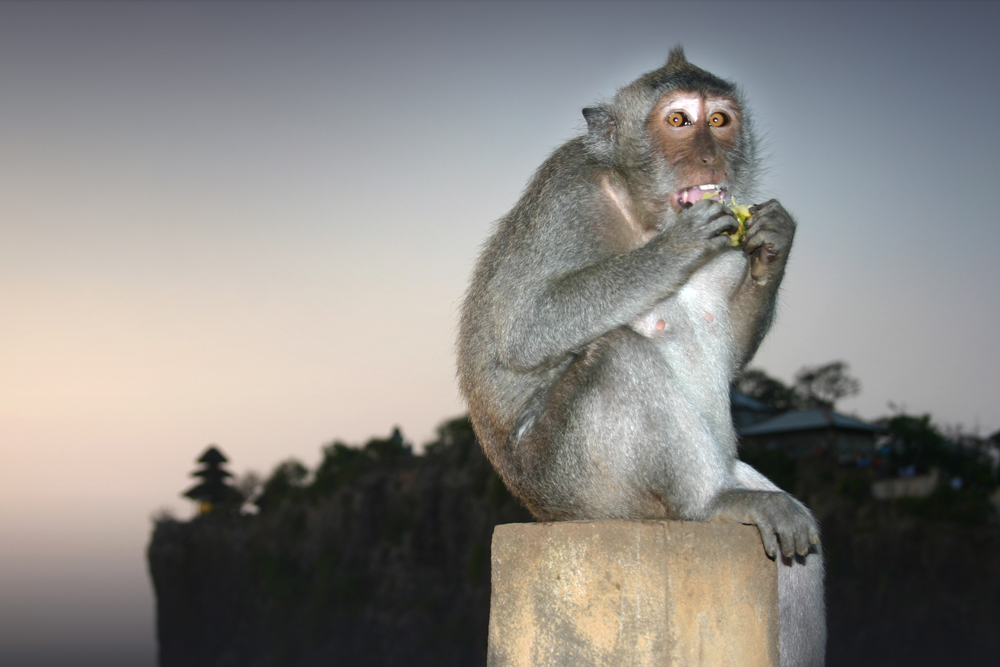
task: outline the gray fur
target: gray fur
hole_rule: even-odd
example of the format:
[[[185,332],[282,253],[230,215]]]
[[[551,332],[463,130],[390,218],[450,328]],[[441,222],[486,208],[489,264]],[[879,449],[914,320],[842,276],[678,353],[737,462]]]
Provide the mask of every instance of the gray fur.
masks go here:
[[[743,248],[730,248],[724,233],[736,225],[727,208],[710,200],[677,210],[671,204],[673,193],[691,184],[679,182],[679,166],[661,151],[648,128],[653,107],[672,91],[691,91],[733,100],[741,112],[738,138],[720,155],[729,193],[746,202],[757,172],[756,142],[738,88],[688,63],[680,49],[675,49],[664,67],[644,75],[618,92],[612,102],[585,109],[588,132],[562,146],[540,167],[516,206],[499,223],[483,252],[464,303],[458,347],[459,380],[482,448],[509,488],[539,520],[626,519],[728,520],[758,525],[766,552],[780,561],[782,666],[823,664],[825,628],[818,526],[807,508],[736,458],[736,438],[730,418],[728,386],[754,354],[769,326],[796,224],[775,200],[756,207]]]

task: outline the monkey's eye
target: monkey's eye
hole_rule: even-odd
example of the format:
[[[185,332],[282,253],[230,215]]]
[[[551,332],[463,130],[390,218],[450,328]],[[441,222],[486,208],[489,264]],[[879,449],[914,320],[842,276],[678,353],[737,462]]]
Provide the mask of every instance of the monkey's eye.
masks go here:
[[[679,127],[692,124],[690,120],[685,113],[676,110],[667,116],[667,123],[675,127]]]
[[[709,117],[708,122],[711,127],[724,127],[730,123],[730,119],[728,115],[722,112],[715,112]]]

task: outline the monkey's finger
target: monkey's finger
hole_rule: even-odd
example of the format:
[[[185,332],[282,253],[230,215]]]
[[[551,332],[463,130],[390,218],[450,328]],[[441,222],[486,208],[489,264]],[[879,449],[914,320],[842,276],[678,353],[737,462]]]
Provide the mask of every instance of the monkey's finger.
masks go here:
[[[731,238],[730,236],[731,232],[722,232],[712,235],[709,239],[709,244],[714,244],[713,249],[717,249],[720,250],[731,247]]]
[[[756,216],[759,212],[764,210],[778,205],[777,200],[772,198],[762,203],[751,205],[749,209],[752,215],[752,216]]]
[[[712,215],[706,220],[706,227],[712,235],[716,235],[724,233],[734,233],[738,228],[738,220],[727,210],[721,209]]]
[[[800,556],[806,556],[811,549],[810,536],[808,531],[796,531],[796,535],[795,552]]]
[[[796,553],[796,535],[794,530],[786,530],[779,534],[779,539],[781,546],[782,555],[786,558],[793,558]]]
[[[731,240],[738,231],[739,228],[735,218],[726,218],[721,221],[722,223],[712,228],[709,235],[711,239],[717,241],[721,240],[725,242],[724,246],[729,247],[733,246]]]
[[[743,241],[743,249],[746,254],[751,255],[764,245],[767,239],[767,229],[759,226],[755,227],[751,226],[747,226]],[[754,218],[749,219],[754,221]]]
[[[778,553],[778,542],[776,534],[772,526],[766,525],[758,525],[758,527],[762,540],[765,552],[772,560],[776,558]]]

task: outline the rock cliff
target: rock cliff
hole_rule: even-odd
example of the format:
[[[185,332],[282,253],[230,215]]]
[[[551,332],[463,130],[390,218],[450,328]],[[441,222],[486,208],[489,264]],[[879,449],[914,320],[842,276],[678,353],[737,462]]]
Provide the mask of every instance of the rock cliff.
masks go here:
[[[424,455],[414,456],[387,441],[373,441],[353,460],[341,450],[331,450],[312,486],[263,500],[264,509],[256,516],[218,510],[187,522],[159,520],[147,554],[157,599],[157,621],[161,667],[294,667],[344,665],[468,666],[485,663],[490,592],[489,545],[495,524],[530,521],[531,517],[508,493],[481,453],[467,420],[459,419],[442,426],[439,440]]]
[[[528,514],[508,493],[483,457],[467,420],[458,419],[441,426],[439,440],[414,457],[399,439],[373,440],[361,449],[332,444],[312,475],[296,462],[283,463],[264,486],[256,516],[218,509],[187,522],[164,519],[157,521],[147,555],[156,593],[161,667],[291,667],[336,666],[476,667],[485,665],[490,591],[490,540],[496,524],[532,521]],[[871,496],[872,471],[840,466],[835,461],[819,458],[800,461],[752,461],[764,472],[807,502],[821,521],[828,568],[827,589],[829,628],[828,665],[915,667],[955,663],[992,665],[1000,651],[1000,531],[983,487],[943,488],[928,498],[876,502]]]

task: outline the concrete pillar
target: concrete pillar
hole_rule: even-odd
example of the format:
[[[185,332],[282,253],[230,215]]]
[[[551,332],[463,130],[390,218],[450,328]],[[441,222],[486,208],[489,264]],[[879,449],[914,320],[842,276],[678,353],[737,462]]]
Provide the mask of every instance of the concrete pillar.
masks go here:
[[[756,527],[733,524],[665,521],[599,521],[500,525],[495,529],[492,547],[492,583],[488,667],[603,667],[662,666],[777,667],[779,663],[777,577],[776,564],[766,557]]]

